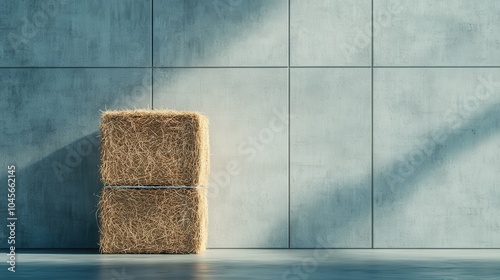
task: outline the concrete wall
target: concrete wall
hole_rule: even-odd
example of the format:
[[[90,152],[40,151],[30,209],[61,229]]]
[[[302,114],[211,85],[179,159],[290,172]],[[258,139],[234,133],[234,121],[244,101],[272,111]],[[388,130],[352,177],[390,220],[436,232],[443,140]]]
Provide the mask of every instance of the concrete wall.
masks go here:
[[[210,248],[477,248],[500,247],[499,191],[500,149],[500,3],[493,0],[474,2],[463,0],[372,0],[331,0],[304,1],[290,0],[156,0],[142,1],[0,0],[0,169],[1,182],[7,182],[7,164],[17,165],[18,248],[97,248],[98,232],[95,209],[101,187],[98,175],[98,125],[101,110],[143,108],[197,110],[209,116],[211,124],[212,172],[209,193],[210,226],[209,243]],[[6,228],[2,226],[0,247],[6,247]],[[6,187],[0,187],[0,199],[6,201]],[[0,217],[6,217],[6,203],[1,203]]]

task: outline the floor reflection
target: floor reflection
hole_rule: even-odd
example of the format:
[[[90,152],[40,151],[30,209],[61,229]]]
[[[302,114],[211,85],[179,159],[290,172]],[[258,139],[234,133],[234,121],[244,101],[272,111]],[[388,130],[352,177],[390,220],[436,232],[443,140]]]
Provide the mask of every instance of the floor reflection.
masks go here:
[[[1,279],[107,279],[111,280],[142,279],[288,279],[292,280],[319,279],[496,279],[500,273],[500,250],[426,250],[363,250],[359,249],[347,250],[246,250],[234,249],[230,250],[212,249],[200,255],[101,255],[94,251],[27,251],[18,253],[15,273],[7,272],[7,264],[0,274]]]

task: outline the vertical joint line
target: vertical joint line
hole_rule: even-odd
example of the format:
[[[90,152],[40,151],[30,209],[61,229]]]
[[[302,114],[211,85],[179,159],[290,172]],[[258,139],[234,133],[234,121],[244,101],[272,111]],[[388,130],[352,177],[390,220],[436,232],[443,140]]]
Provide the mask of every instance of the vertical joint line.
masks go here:
[[[374,0],[371,0],[371,248],[374,249],[374,137],[373,139],[374,131],[374,98],[374,4]]]
[[[291,167],[290,160],[290,111],[290,73],[290,6],[291,0],[288,0],[288,51],[287,56],[288,54],[287,63],[287,83],[288,105],[288,161],[288,216],[288,248],[291,248],[291,235],[290,237],[291,230],[291,226],[290,222],[291,222],[290,199],[290,182],[291,174],[290,165]]]

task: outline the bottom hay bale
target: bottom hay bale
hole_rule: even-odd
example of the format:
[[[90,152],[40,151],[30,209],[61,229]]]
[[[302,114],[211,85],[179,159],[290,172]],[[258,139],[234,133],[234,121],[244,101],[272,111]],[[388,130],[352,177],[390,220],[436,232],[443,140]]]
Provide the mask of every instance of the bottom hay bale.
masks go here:
[[[207,239],[207,212],[206,189],[201,187],[195,188],[157,188],[153,189],[117,188],[104,188],[99,203],[100,231],[100,252],[105,253],[174,253],[178,254],[199,253],[205,250]]]

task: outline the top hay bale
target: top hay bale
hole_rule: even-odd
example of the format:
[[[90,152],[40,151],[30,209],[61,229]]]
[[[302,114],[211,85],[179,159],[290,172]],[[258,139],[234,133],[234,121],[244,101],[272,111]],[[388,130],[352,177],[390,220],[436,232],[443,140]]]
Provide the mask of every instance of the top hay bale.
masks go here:
[[[195,112],[181,112],[158,110],[132,110],[130,111],[107,111],[103,113],[101,120],[101,165],[100,170],[102,182],[106,185],[113,186],[125,185],[138,186],[206,186],[208,181],[209,163],[208,122],[207,118]]]

